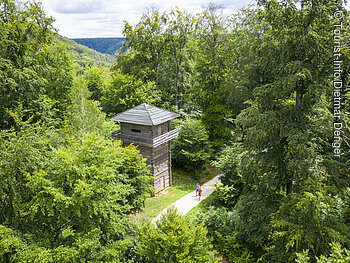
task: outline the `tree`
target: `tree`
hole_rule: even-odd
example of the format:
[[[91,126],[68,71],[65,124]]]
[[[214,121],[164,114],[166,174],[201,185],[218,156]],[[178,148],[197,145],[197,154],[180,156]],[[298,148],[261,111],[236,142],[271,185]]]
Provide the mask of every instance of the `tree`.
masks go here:
[[[331,246],[332,250],[329,256],[329,257],[322,255],[317,261],[317,263],[344,263],[350,261],[350,251],[346,249],[342,248],[342,246],[338,243],[332,243]]]
[[[211,155],[211,146],[209,141],[209,137],[207,132],[200,120],[188,118],[183,121],[180,121],[179,130],[179,136],[173,141],[172,146],[172,158],[175,165],[180,168],[191,171],[202,171],[206,163],[209,159]]]
[[[240,208],[240,218],[246,222],[250,222],[258,227],[257,231],[263,234],[259,245],[267,247],[274,245],[268,254],[277,262],[295,259],[295,251],[299,252],[303,249],[310,249],[313,263],[321,253],[329,249],[329,243],[336,240],[341,231],[341,227],[334,232],[329,228],[342,222],[334,213],[332,206],[325,208],[324,203],[331,204],[335,199],[324,200],[321,193],[332,195],[332,190],[319,177],[327,178],[331,167],[325,160],[330,149],[325,146],[325,141],[313,138],[330,138],[331,133],[327,127],[331,127],[329,105],[325,99],[330,91],[330,79],[333,61],[333,28],[335,22],[332,18],[335,9],[342,9],[342,1],[291,1],[258,1],[263,10],[258,11],[257,19],[263,23],[256,23],[262,32],[257,38],[262,39],[264,44],[257,51],[257,56],[268,74],[261,84],[254,88],[254,98],[248,102],[249,107],[241,112],[237,118],[237,124],[241,126],[246,134],[244,138],[244,145],[249,152],[241,161],[241,171],[246,193],[239,202]],[[262,222],[260,217],[253,218],[248,214],[251,207],[244,203],[244,198],[254,207],[264,207],[264,221],[274,217],[272,228]],[[327,129],[330,135],[319,136],[319,132],[326,133]],[[245,198],[254,195],[257,200]],[[274,234],[272,241],[269,232]],[[323,240],[317,239],[320,234]],[[310,192],[311,185],[315,186]],[[337,175],[330,173],[332,177]]]
[[[158,85],[159,81],[159,69],[165,58],[164,54],[166,42],[165,41],[164,32],[167,19],[166,15],[156,10],[148,10],[148,13],[144,13],[139,23],[133,28],[129,23],[125,22],[123,33],[125,36],[125,41],[121,50],[121,52],[127,51],[117,55],[116,60],[115,67],[119,68],[123,74],[128,74],[133,76],[146,82],[150,81]]]
[[[101,66],[97,67],[92,67],[86,70],[84,74],[87,84],[88,89],[91,93],[90,99],[101,102],[101,100],[103,92],[110,83],[110,74],[108,69]]]
[[[126,74],[112,73],[113,74],[110,86],[106,87],[103,91],[101,100],[101,104],[104,111],[107,115],[111,117],[117,114],[139,105],[143,103],[147,103],[152,105],[156,105],[159,103],[159,99],[158,92],[153,82],[148,82],[146,83],[141,80],[136,78],[131,75]]]
[[[230,211],[227,209],[222,207],[220,208],[214,209],[210,206],[207,212],[203,213],[196,214],[195,222],[199,223],[203,223],[208,228],[208,232],[211,237],[213,237],[213,243],[216,249],[220,250],[221,254],[228,258],[230,262],[235,263],[247,263],[256,262],[248,248],[244,246],[237,241],[237,234],[231,230],[234,229],[237,222],[237,213],[234,211]]]
[[[241,85],[250,84],[254,95],[245,102],[246,108],[236,117],[236,123],[242,130],[242,148],[229,146],[217,162],[223,173],[223,179],[225,186],[218,188],[220,205],[226,206],[236,213],[236,225],[229,230],[237,242],[255,252],[255,256],[263,262],[291,262],[297,259],[296,253],[308,250],[310,262],[315,262],[319,256],[330,251],[330,242],[339,241],[347,248],[349,240],[347,233],[349,228],[343,219],[347,209],[337,206],[337,202],[346,203],[343,193],[348,184],[347,180],[345,160],[333,158],[331,146],[332,140],[331,87],[333,56],[333,30],[335,21],[332,17],[336,9],[342,9],[342,1],[258,1],[261,8],[251,12],[242,12],[239,24],[234,26],[235,48],[239,42],[248,52],[236,54],[240,64],[231,75],[235,82]],[[237,202],[227,202],[227,197],[238,197]]]
[[[227,146],[223,149],[221,153],[217,159],[214,163],[214,166],[217,167],[221,175],[220,179],[223,185],[219,185],[216,189],[215,202],[219,207],[221,205],[228,208],[233,208],[237,202],[239,197],[243,194],[244,184],[243,185],[242,175],[240,170],[241,166],[241,162],[242,156],[247,153],[243,151],[243,146],[237,143],[231,146]]]
[[[197,225],[194,224],[188,219],[179,215],[175,209],[168,209],[166,214],[163,214],[161,218],[153,223],[149,220],[145,222],[140,222],[137,226],[137,231],[135,241],[135,252],[137,262],[151,263],[170,262],[220,262],[220,258],[215,257],[215,251],[213,248],[207,235],[207,231],[203,224]]]
[[[193,76],[192,78],[194,68],[191,63],[195,57],[191,53],[191,49],[192,39],[195,33],[194,17],[184,11],[183,12],[177,9],[171,11],[168,17],[168,25],[164,33],[166,38],[166,57],[167,59],[161,69],[162,73],[162,90],[167,91],[171,96],[170,101],[172,105],[181,108],[185,107],[188,99],[190,87],[193,82]]]
[[[101,112],[99,106],[99,102],[90,99],[92,93],[88,90],[87,83],[83,76],[79,76],[81,77],[76,77],[75,82],[71,90],[70,96],[71,98],[71,104],[68,109],[68,128],[72,134],[84,141],[86,134],[88,133],[100,131],[104,128],[105,118],[106,118],[105,114]]]
[[[108,140],[94,134],[87,134],[83,144],[79,141],[70,141],[66,146],[59,149],[54,149],[50,146],[44,129],[37,124],[31,125],[29,121],[21,122],[22,115],[11,114],[15,117],[18,127],[16,131],[1,131],[0,136],[0,175],[2,179],[0,185],[0,250],[1,262],[32,262],[36,260],[51,262],[69,262],[90,261],[99,262],[120,261],[125,247],[126,226],[128,222],[128,214],[142,207],[143,202],[150,192],[152,188],[145,161],[134,146],[123,148],[120,142]]]
[[[40,97],[46,95],[52,100],[54,108],[59,109],[55,113],[55,117],[63,118],[64,110],[67,105],[67,94],[72,78],[70,66],[63,47],[58,43],[53,43],[53,35],[52,18],[46,17],[39,4],[34,2],[22,3],[21,7],[12,0],[0,1],[0,7],[1,11],[0,16],[1,45],[0,56],[0,87],[1,93],[0,102],[2,106],[0,110],[0,127],[4,129],[9,128],[14,124],[12,119],[5,109],[13,109],[21,104],[27,109],[36,112],[41,110]]]
[[[155,9],[153,9],[145,13],[137,25],[133,26],[125,22],[124,28],[125,42],[116,58],[116,62],[113,67],[116,72],[129,75],[146,83],[150,82],[154,83],[160,97],[161,106],[169,109],[173,106],[191,108],[186,104],[190,103],[189,89],[193,85],[194,79],[194,64],[193,62],[195,55],[192,51],[192,40],[195,30],[194,18],[189,14],[177,9],[173,10],[168,13],[162,13]]]
[[[228,22],[223,14],[220,6],[209,5],[198,20],[198,26],[201,30],[198,33],[196,46],[198,54],[198,59],[196,62],[196,70],[198,71],[197,82],[197,86],[194,91],[197,95],[195,98],[202,111],[202,121],[209,133],[209,137],[212,142],[215,149],[219,149],[224,143],[230,140],[231,136],[226,120],[230,115],[226,105],[226,99],[229,93],[230,85],[226,81],[226,77],[229,73],[230,69],[230,62],[235,54],[231,52],[230,47],[231,44],[228,32]]]

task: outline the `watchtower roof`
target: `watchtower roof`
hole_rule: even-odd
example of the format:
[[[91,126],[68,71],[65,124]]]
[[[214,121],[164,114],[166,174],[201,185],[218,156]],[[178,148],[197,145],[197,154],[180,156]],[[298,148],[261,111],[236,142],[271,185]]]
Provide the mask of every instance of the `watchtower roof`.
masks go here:
[[[175,118],[180,117],[180,114],[175,113],[144,103],[140,105],[128,110],[116,115],[109,120],[111,120],[119,122],[136,124],[152,126],[161,124]]]

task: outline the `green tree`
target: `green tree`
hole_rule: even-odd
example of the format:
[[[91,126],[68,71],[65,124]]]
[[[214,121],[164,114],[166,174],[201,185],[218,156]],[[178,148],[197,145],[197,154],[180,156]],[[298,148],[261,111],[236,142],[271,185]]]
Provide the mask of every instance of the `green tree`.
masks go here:
[[[140,222],[137,226],[137,232],[135,240],[135,251],[137,262],[151,263],[169,262],[173,263],[184,262],[220,262],[220,258],[214,256],[216,252],[213,248],[207,235],[207,231],[203,224],[197,225],[193,223],[185,217],[183,217],[174,209],[168,209],[166,214],[165,214],[158,220],[153,223],[149,220],[145,222]]]
[[[205,165],[208,161],[211,155],[211,146],[209,141],[209,137],[207,132],[200,120],[188,118],[183,121],[180,121],[179,130],[179,136],[173,141],[172,146],[172,159],[175,165],[180,168],[191,171],[202,171]]]
[[[333,53],[333,29],[336,22],[333,18],[334,11],[342,8],[342,1],[270,1],[257,1],[262,8],[257,14],[255,26],[262,31],[256,38],[262,39],[263,44],[256,51],[260,63],[266,67],[261,84],[254,87],[254,98],[248,102],[249,107],[238,116],[237,122],[245,131],[244,144],[248,152],[241,161],[240,169],[245,187],[245,194],[236,206],[244,223],[256,226],[256,234],[249,229],[251,244],[267,248],[269,258],[266,262],[285,262],[295,260],[295,253],[307,249],[311,252],[311,263],[324,251],[329,251],[329,243],[338,239],[341,227],[347,228],[333,210],[334,197],[326,198],[321,192],[332,196],[332,190],[319,177],[328,178],[327,173],[334,179],[339,178],[329,164],[330,149],[326,145],[330,140],[331,116],[326,98],[330,93],[331,84],[329,80],[332,75]],[[259,208],[261,215],[254,217],[250,216],[252,207]],[[243,234],[248,228],[243,224],[241,230],[236,232]],[[343,226],[332,231],[331,227],[339,224]]]
[[[226,121],[231,116],[226,103],[226,98],[228,97],[229,91],[231,85],[227,83],[226,77],[231,69],[230,64],[235,55],[231,50],[231,40],[228,33],[228,19],[222,14],[222,7],[210,4],[201,15],[197,22],[200,29],[197,36],[196,50],[198,53],[198,59],[196,60],[197,82],[197,86],[194,91],[196,95],[195,98],[202,111],[202,121],[209,133],[210,139],[213,143],[213,147],[218,149],[232,137]]]
[[[265,259],[275,262],[292,262],[295,258],[295,252],[301,252],[305,250],[309,251],[310,262],[315,262],[316,257],[329,252],[331,243],[335,241],[344,240],[340,233],[342,232],[344,226],[340,216],[340,211],[334,198],[327,195],[326,187],[320,181],[314,180],[310,180],[310,186],[304,189],[302,193],[292,193],[285,197],[277,213],[274,214],[271,221],[274,231],[272,238],[275,247],[273,253]]]
[[[166,40],[166,60],[163,64],[161,70],[161,91],[169,93],[168,101],[173,105],[181,108],[186,107],[189,99],[189,94],[190,88],[193,84],[194,66],[193,60],[195,56],[191,51],[192,40],[195,33],[195,18],[187,12],[176,9],[170,12],[167,17],[167,26],[164,33]]]
[[[241,144],[235,144],[231,146],[226,146],[223,150],[220,155],[214,163],[214,166],[217,167],[221,175],[220,179],[223,184],[222,186],[217,186],[216,191],[215,201],[218,206],[222,205],[228,208],[233,208],[238,200],[238,199],[243,193],[244,186],[240,169],[241,160],[245,153]]]
[[[103,91],[102,95],[101,104],[103,108],[103,111],[107,113],[107,115],[111,117],[118,113],[122,112],[139,105],[143,103],[147,103],[153,105],[157,105],[159,101],[159,96],[154,83],[150,82],[145,83],[141,80],[136,78],[131,75],[115,73],[111,73],[113,74],[110,86],[106,87]]]
[[[108,140],[96,135],[89,134],[85,136],[84,144],[79,141],[69,141],[67,145],[58,149],[53,149],[46,138],[46,131],[37,124],[31,125],[29,121],[21,122],[24,114],[12,114],[18,123],[16,131],[1,131],[0,136],[0,175],[2,179],[0,185],[0,248],[1,262],[34,262],[38,260],[45,262],[77,262],[84,261],[99,262],[120,261],[125,245],[126,227],[128,223],[128,214],[142,207],[144,201],[152,189],[148,169],[144,160],[135,147],[122,147],[120,142]]]
[[[88,90],[87,83],[83,76],[75,78],[74,84],[71,90],[70,96],[71,100],[71,104],[68,109],[68,129],[73,135],[79,137],[83,142],[87,133],[95,132],[103,130],[106,116],[100,110],[98,101],[90,100],[91,92]]]
[[[164,33],[165,27],[167,20],[166,14],[162,13],[157,10],[149,10],[145,12],[141,18],[138,24],[133,27],[129,23],[125,22],[123,33],[125,37],[125,41],[121,50],[123,52],[117,55],[116,60],[115,67],[119,68],[123,74],[128,74],[133,76],[146,82],[151,81],[158,85],[159,81],[159,71],[162,63],[166,56],[164,56],[166,43]]]
[[[20,102],[24,108],[36,112],[40,112],[42,105],[38,101],[42,95],[46,95],[52,100],[54,108],[58,109],[55,113],[56,117],[63,118],[64,113],[67,103],[67,94],[72,78],[70,66],[63,47],[58,43],[53,42],[53,29],[52,25],[53,19],[46,16],[40,8],[39,4],[34,2],[18,3],[12,0],[0,1],[0,29],[1,33],[0,42],[1,47],[0,54],[0,102],[1,106],[0,113],[1,118],[0,123],[0,128],[8,128],[15,124],[6,109],[14,109]],[[26,116],[29,118],[30,114]]]
[[[125,42],[116,58],[116,62],[113,67],[116,72],[129,75],[146,83],[150,82],[154,83],[160,97],[161,106],[167,108],[171,108],[171,106],[187,107],[190,102],[189,90],[194,81],[194,65],[193,60],[195,55],[192,51],[192,41],[195,30],[194,18],[189,14],[178,9],[173,10],[168,13],[162,13],[157,10],[153,9],[145,13],[137,25],[133,26],[126,22],[124,28]]]
[[[108,69],[101,66],[97,67],[92,67],[86,70],[84,74],[87,84],[88,89],[91,93],[90,99],[97,101],[101,101],[102,96],[103,92],[110,83],[110,74]]]
[[[328,257],[323,255],[318,259],[317,258],[317,263],[345,263],[350,261],[350,251],[346,249],[345,249],[338,243],[332,243],[331,246],[332,249],[330,254]]]
[[[237,213],[234,211],[230,211],[225,208],[212,209],[214,208],[210,206],[209,210],[204,213],[200,213],[196,215],[195,221],[198,223],[204,223],[208,230],[209,235],[213,238],[213,243],[216,249],[220,250],[221,254],[228,258],[230,262],[235,263],[250,263],[256,261],[252,256],[252,252],[244,246],[237,241],[237,234],[231,230],[234,229],[237,222]]]

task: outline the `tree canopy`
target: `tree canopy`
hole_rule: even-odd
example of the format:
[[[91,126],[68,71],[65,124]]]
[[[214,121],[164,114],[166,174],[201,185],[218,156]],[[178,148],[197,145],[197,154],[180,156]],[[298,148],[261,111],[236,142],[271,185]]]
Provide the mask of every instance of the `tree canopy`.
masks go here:
[[[178,9],[162,11],[155,8],[146,11],[137,24],[124,23],[124,42],[114,58],[91,50],[58,35],[53,25],[53,19],[45,14],[38,3],[0,0],[0,262],[218,262],[215,248],[231,262],[297,262],[301,263],[348,262],[350,250],[350,96],[348,91],[350,71],[349,14],[341,0],[257,0],[256,4],[229,14],[221,5],[209,4],[197,15]],[[214,165],[221,174],[222,185],[199,207],[213,206],[189,219],[171,210],[157,222],[131,220],[129,215],[143,209],[145,199],[152,194],[153,189],[148,166],[135,146],[124,147],[120,141],[112,139],[111,133],[120,129],[107,118],[145,102],[181,114],[181,119],[171,124],[179,127],[179,136],[172,147],[174,168],[199,173],[206,164]],[[335,89],[335,81],[343,85]]]

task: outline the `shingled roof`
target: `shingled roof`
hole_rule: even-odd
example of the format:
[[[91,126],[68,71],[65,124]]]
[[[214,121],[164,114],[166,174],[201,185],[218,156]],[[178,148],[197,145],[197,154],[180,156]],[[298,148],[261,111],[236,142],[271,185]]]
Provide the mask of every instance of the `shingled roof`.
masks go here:
[[[175,113],[167,111],[163,109],[144,103],[140,105],[128,110],[116,115],[109,120],[111,120],[119,122],[136,124],[143,125],[147,125],[151,126],[158,125],[165,122],[175,118],[180,117],[180,114]]]

